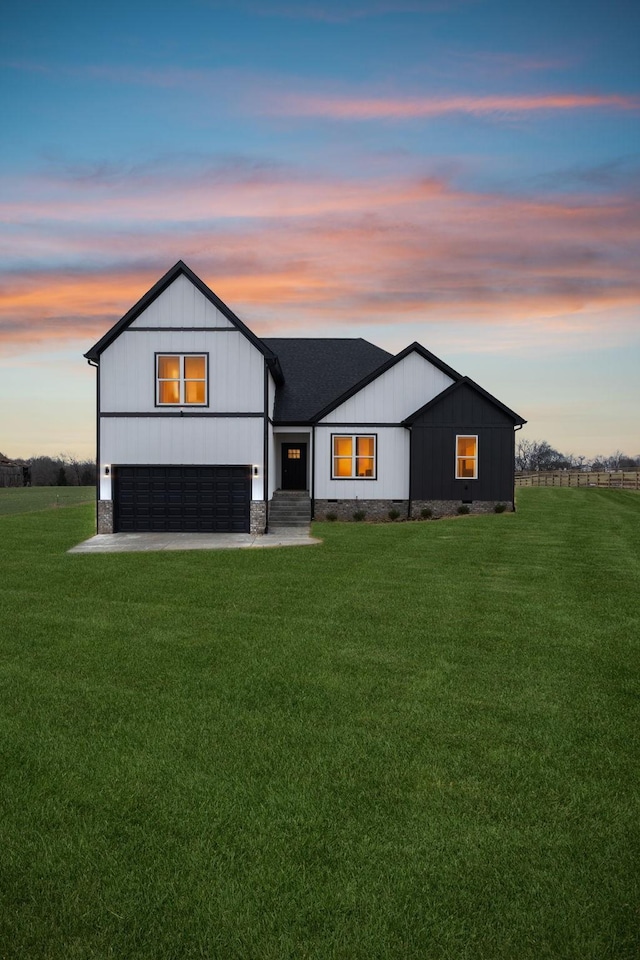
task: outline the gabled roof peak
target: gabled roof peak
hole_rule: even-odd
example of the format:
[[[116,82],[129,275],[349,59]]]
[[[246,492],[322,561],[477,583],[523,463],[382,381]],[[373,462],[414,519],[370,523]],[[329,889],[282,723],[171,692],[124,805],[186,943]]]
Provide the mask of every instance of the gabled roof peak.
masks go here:
[[[412,353],[417,353],[443,373],[455,381],[461,379],[461,375],[429,351],[415,340],[414,342],[395,355],[391,357],[345,392],[315,414],[313,420],[320,420],[326,416],[334,409],[339,406],[347,400]]]
[[[466,386],[474,391],[503,412],[507,416],[513,420],[514,424],[523,425],[528,421],[526,421],[470,378],[466,376],[460,378],[409,416],[402,422],[406,425],[411,425],[417,419],[430,409],[434,407],[456,391]]]
[[[97,362],[101,354],[120,334],[130,326],[139,315],[163,293],[180,275],[184,275],[226,318],[234,326],[262,353],[269,364],[276,379],[281,377],[276,357],[272,352],[235,314],[182,260],[178,260],[102,338],[84,355],[87,360]]]

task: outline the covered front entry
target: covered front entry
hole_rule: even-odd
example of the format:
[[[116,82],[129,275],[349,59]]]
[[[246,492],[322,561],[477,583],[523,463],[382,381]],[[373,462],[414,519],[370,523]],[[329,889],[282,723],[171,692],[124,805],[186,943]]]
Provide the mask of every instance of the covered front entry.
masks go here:
[[[289,442],[281,444],[281,489],[286,490],[307,490],[307,442]]]
[[[114,466],[114,532],[199,532],[241,533],[250,531],[251,472],[249,466],[176,466],[170,465],[128,466]]]

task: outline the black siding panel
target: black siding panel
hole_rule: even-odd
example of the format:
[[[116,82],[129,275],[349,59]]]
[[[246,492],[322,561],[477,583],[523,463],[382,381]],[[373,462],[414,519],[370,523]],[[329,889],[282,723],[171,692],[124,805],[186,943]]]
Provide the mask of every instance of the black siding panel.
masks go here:
[[[512,420],[498,408],[470,388],[462,387],[429,409],[413,423],[411,441],[411,482],[412,498],[418,500],[496,500],[509,501],[513,498],[514,478],[514,433]],[[455,480],[455,441],[456,435],[478,435],[478,480]]]

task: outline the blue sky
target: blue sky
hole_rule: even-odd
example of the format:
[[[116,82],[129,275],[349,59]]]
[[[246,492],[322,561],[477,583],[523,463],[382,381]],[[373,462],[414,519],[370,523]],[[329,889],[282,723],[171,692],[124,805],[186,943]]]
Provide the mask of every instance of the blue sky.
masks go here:
[[[4,146],[0,158],[1,260],[0,301],[0,450],[13,457],[64,451],[91,457],[95,442],[94,374],[81,356],[177,259],[184,259],[259,335],[363,336],[394,352],[416,339],[528,419],[523,436],[547,440],[567,454],[640,453],[640,280],[638,268],[640,240],[640,4],[628,2],[488,2],[481,0],[234,2],[200,0],[97,4],[32,0],[5,10],[0,59]]]

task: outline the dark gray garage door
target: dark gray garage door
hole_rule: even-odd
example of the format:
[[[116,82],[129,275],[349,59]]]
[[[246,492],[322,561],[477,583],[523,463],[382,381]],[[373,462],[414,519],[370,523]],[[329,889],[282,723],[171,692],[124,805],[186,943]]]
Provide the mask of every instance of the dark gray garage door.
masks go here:
[[[250,532],[250,468],[246,466],[153,466],[114,466],[114,529],[118,532]]]

